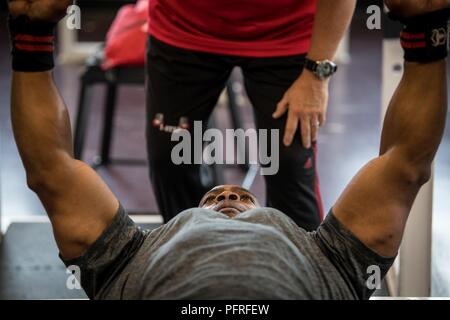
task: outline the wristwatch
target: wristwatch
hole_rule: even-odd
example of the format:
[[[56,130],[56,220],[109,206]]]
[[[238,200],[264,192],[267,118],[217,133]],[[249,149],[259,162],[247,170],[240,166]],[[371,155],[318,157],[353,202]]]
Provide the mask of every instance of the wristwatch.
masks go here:
[[[308,70],[315,74],[320,80],[324,80],[330,77],[335,73],[337,72],[338,66],[333,62],[328,60],[318,61],[311,60],[307,58],[305,58],[304,67]]]

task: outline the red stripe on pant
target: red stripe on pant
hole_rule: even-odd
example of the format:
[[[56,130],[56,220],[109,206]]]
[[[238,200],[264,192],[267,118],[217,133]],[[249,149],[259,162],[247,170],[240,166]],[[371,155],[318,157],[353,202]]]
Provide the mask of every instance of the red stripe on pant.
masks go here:
[[[314,190],[316,198],[317,205],[319,209],[319,214],[321,223],[324,219],[324,213],[322,199],[320,190],[320,186],[317,169],[317,156],[318,150],[317,143],[313,143],[314,158],[315,164],[314,168],[315,180],[314,185]]]

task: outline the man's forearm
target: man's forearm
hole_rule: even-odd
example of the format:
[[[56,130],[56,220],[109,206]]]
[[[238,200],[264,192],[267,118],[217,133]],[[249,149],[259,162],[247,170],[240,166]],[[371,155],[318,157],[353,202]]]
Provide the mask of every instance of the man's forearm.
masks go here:
[[[60,160],[72,158],[72,143],[70,123],[67,109],[54,83],[51,72],[13,72],[12,79],[12,98],[11,105],[12,121],[14,133],[21,157],[28,175],[34,177],[38,175],[43,175],[50,170],[55,173],[58,169],[65,170],[57,167],[66,162]]]
[[[405,63],[405,71],[401,82],[392,100],[385,119],[380,153],[383,154],[392,148],[398,148],[409,159],[420,165],[431,163],[443,135],[447,110],[447,68],[446,59],[430,63]]]
[[[315,19],[311,47],[308,56],[310,59],[317,60],[322,60],[326,59],[333,60],[335,56],[340,43],[351,21],[354,11],[356,3],[356,0],[318,0],[317,9]]]

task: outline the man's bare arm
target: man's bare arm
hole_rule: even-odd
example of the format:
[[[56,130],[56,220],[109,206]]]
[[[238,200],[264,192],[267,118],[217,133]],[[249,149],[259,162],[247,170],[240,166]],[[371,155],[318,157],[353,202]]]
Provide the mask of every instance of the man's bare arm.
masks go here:
[[[408,216],[414,201],[421,187],[430,177],[432,163],[443,135],[447,110],[447,82],[446,43],[428,45],[425,40],[422,48],[405,46],[405,56],[409,60],[418,62],[406,62],[403,77],[391,101],[384,123],[380,152],[380,157],[367,164],[352,181],[334,207],[334,213],[338,219],[368,246],[383,256],[394,256],[399,248]],[[432,1],[412,0],[408,2],[399,0],[387,0],[386,4],[395,10],[394,13],[409,24],[414,24],[414,28],[406,27],[405,33],[414,32],[425,39],[432,36],[433,32],[447,28],[448,18],[448,10],[440,10],[447,7],[448,1]],[[411,12],[420,16],[412,20]]]
[[[8,0],[10,16],[8,22],[12,43],[12,57],[13,63],[11,105],[12,121],[15,139],[26,170],[28,186],[37,193],[51,220],[55,237],[62,256],[66,258],[74,258],[84,253],[112,221],[118,209],[118,201],[106,185],[89,166],[73,159],[71,131],[69,117],[66,106],[55,85],[51,70],[53,66],[53,32],[57,22],[66,14],[66,10],[73,0]]]
[[[332,1],[326,0],[319,0],[317,6],[317,10],[315,18],[311,47],[308,53],[308,57],[313,60],[334,60],[339,45],[345,33],[348,28],[352,18],[356,4],[356,0],[336,0]]]
[[[16,141],[26,170],[28,183],[31,189],[37,193],[51,219],[56,240],[62,255],[66,258],[73,258],[82,254],[100,235],[111,222],[118,209],[118,201],[106,185],[89,166],[73,159],[72,154],[72,142],[70,124],[67,109],[54,83],[51,72],[13,72],[12,79],[12,122]]]
[[[446,72],[447,68],[445,60],[428,64],[406,63],[404,76],[392,100],[387,114],[383,131],[382,146],[382,155],[365,166],[353,180],[344,192],[334,207],[334,213],[338,219],[354,233],[360,240],[383,256],[392,256],[397,253],[409,213],[416,196],[422,185],[429,179],[433,159],[441,140],[444,128],[447,108],[447,91]]]

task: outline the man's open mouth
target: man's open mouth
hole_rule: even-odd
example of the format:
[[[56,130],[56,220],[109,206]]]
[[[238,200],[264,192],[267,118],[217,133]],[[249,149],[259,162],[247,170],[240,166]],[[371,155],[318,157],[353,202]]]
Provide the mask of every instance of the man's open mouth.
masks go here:
[[[215,210],[216,211],[223,213],[227,215],[232,215],[234,216],[244,211],[244,208],[240,208],[242,207],[238,205],[237,204],[228,202],[224,202],[216,207]]]
[[[226,208],[223,208],[218,211],[227,215],[232,215],[234,216],[242,212],[240,212],[240,211],[235,208],[230,207]]]

